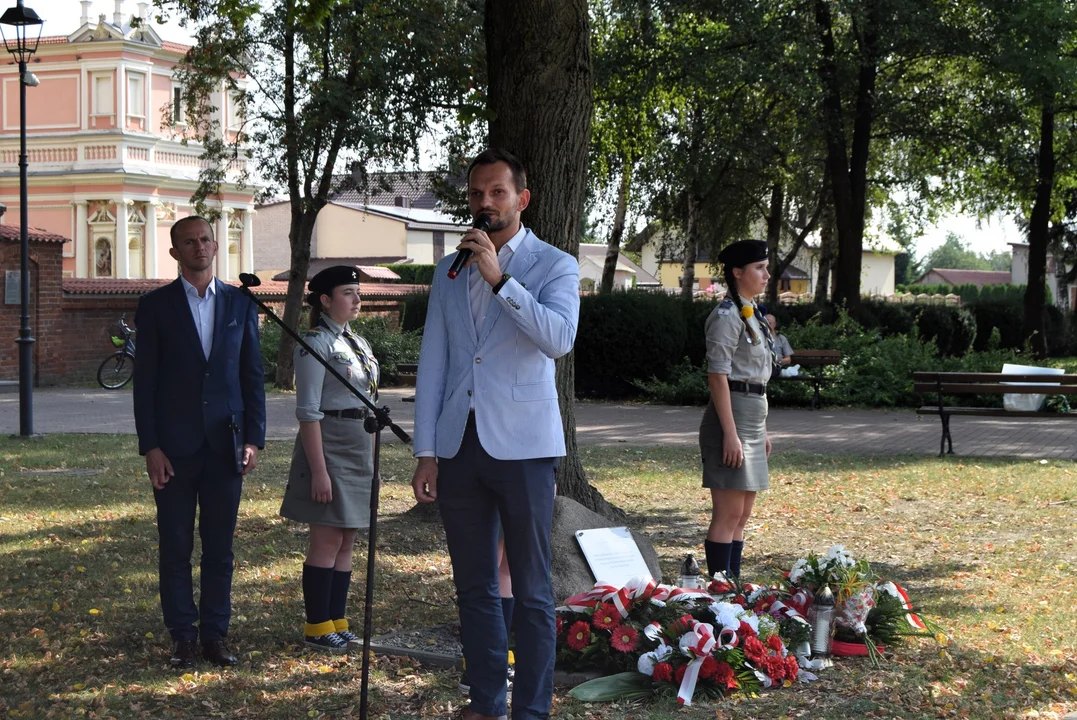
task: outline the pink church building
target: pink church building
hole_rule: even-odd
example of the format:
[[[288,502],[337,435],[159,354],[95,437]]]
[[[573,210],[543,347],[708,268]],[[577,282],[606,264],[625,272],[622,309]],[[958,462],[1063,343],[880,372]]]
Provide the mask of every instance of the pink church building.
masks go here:
[[[91,0],[82,0],[81,26],[69,36],[44,36],[28,67],[41,83],[27,89],[27,132],[29,171],[29,225],[70,239],[63,247],[63,276],[78,278],[176,278],[178,264],[169,256],[169,228],[178,219],[194,212],[189,200],[198,184],[200,145],[181,143],[188,128],[179,106],[181,89],[173,82],[173,70],[187,52],[187,46],[161,40],[149,20],[150,3],[140,2],[134,14],[125,14],[122,0],[116,0],[112,17],[89,18]],[[253,243],[254,187],[239,187],[234,180],[246,161],[239,158],[229,170],[233,175],[215,204],[222,214],[214,226],[218,242],[217,277],[234,280],[240,272],[254,272]],[[8,60],[0,68],[0,201],[9,207],[3,222],[17,225],[19,214],[19,80],[17,66]],[[222,88],[212,102],[223,132],[233,139],[241,123],[235,97]]]

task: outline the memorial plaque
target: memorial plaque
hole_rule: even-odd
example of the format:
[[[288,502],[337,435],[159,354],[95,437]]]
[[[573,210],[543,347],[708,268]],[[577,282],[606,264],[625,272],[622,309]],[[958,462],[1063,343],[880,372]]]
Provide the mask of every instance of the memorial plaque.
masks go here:
[[[21,305],[21,271],[17,270],[5,270],[4,297],[4,303],[7,305]]]
[[[646,563],[629,530],[625,527],[601,528],[577,531],[576,537],[592,572],[597,582],[622,587],[634,577],[650,578],[651,574]]]

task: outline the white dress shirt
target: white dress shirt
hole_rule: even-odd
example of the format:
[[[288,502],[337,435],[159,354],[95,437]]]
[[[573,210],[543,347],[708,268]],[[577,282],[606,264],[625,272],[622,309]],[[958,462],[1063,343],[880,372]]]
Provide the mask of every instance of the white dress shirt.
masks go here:
[[[210,356],[215,326],[216,279],[211,280],[204,297],[200,297],[196,288],[181,276],[181,280],[199,337],[206,361]]]
[[[492,299],[492,286],[487,283],[476,265],[471,265],[468,274],[470,303],[477,334],[482,331]],[[519,230],[501,248],[498,252],[498,259],[500,268],[503,273],[526,234],[526,228],[521,224]]]

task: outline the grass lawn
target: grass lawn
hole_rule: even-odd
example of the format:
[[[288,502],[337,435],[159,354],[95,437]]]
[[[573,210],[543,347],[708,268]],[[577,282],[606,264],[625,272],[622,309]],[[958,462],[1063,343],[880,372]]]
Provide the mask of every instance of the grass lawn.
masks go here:
[[[773,458],[772,489],[760,497],[749,531],[746,572],[754,580],[773,578],[802,554],[838,543],[908,587],[915,603],[946,628],[953,642],[945,648],[919,638],[908,643],[878,672],[864,660],[842,660],[816,684],[764,693],[756,698],[699,703],[687,710],[664,703],[582,705],[560,693],[553,709],[558,718],[937,718],[1058,718],[1077,707],[1077,466],[1071,463],[920,458],[828,458],[792,454]],[[276,517],[291,443],[271,442],[245,489],[237,532],[231,642],[242,660],[238,669],[222,672],[205,666],[182,676],[166,668],[168,637],[158,613],[154,504],[133,437],[52,435],[32,442],[0,438],[0,712],[12,718],[245,717],[267,718],[350,717],[358,714],[359,658],[311,656],[299,648],[303,614],[299,581],[306,533]],[[455,619],[450,568],[440,527],[411,517],[410,458],[401,446],[389,446],[384,461],[383,515],[375,623],[377,633]],[[595,484],[654,540],[669,578],[685,552],[698,550],[708,513],[693,449],[585,448],[583,460]],[[374,667],[371,718],[445,718],[461,707],[455,673],[379,656]],[[361,623],[361,581],[352,588],[353,625]],[[95,471],[83,475],[34,472],[59,469]]]

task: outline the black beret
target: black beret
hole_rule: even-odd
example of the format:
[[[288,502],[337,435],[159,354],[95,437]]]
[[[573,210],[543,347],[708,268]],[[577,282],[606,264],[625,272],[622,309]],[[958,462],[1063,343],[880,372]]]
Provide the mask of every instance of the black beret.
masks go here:
[[[307,298],[308,304],[315,305],[322,294],[331,294],[334,288],[342,285],[359,284],[359,270],[354,266],[337,265],[326,268],[317,273],[308,283],[308,289],[310,293]]]
[[[768,247],[766,241],[749,239],[735,242],[722,249],[718,256],[719,262],[730,267],[742,267],[749,264],[766,260],[768,255]]]

